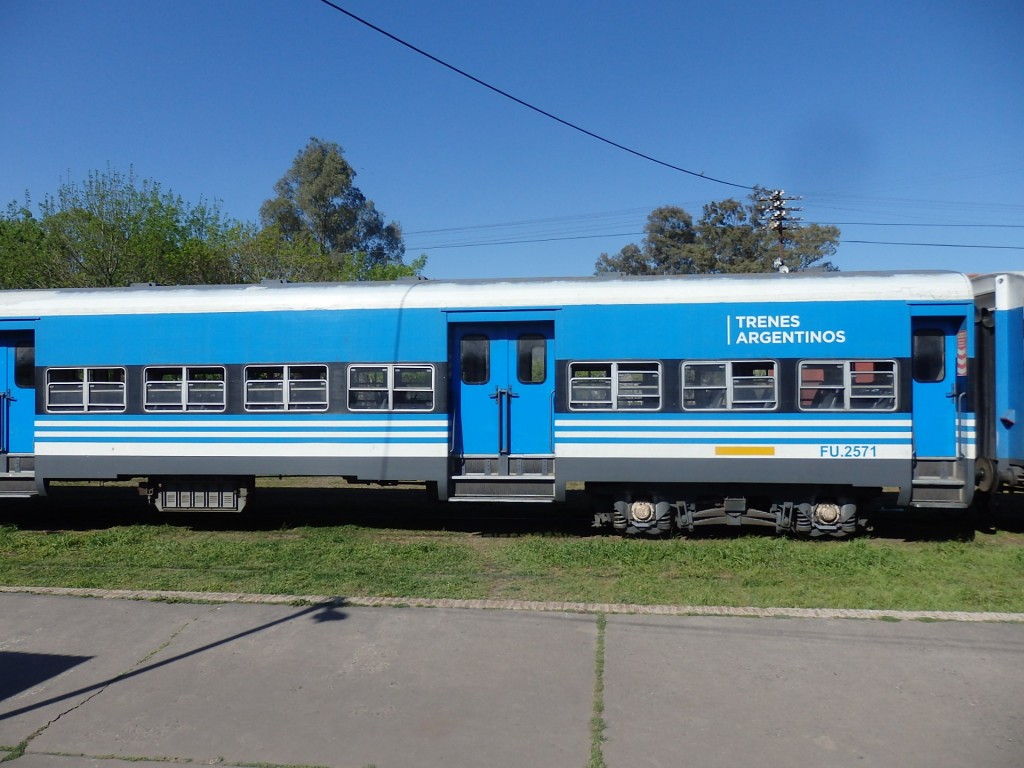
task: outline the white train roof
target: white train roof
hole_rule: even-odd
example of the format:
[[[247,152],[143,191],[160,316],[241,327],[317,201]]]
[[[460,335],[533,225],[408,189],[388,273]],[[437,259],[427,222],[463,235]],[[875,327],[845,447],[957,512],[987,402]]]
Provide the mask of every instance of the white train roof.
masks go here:
[[[0,291],[0,317],[27,318],[51,316],[406,308],[471,309],[539,308],[578,305],[613,305],[796,302],[828,302],[858,300],[895,301],[969,301],[973,295],[968,277],[954,272],[904,272],[842,273],[806,272],[786,274],[667,276],[438,281],[433,280],[320,284],[265,283],[254,285],[153,287]]]

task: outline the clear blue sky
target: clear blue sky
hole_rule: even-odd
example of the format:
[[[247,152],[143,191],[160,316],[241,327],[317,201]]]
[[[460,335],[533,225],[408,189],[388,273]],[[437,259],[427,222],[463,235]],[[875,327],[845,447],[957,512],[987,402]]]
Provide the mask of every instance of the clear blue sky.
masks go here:
[[[596,257],[638,240],[648,212],[659,205],[680,205],[698,217],[703,203],[746,193],[655,165],[561,126],[458,76],[315,0],[32,0],[0,0],[0,205],[30,193],[34,206],[66,180],[83,181],[91,171],[134,171],[189,200],[219,200],[230,217],[255,222],[260,205],[311,135],[339,143],[358,174],[356,183],[386,217],[402,223],[409,258],[427,252],[429,278],[591,274]],[[760,184],[803,196],[804,220],[840,224],[844,240],[834,261],[844,270],[897,268],[1024,269],[1024,4],[1017,0],[894,0],[759,2],[618,1],[337,0],[338,4],[426,51],[565,120],[666,162],[742,185]],[[859,244],[852,240],[1009,246],[1016,250]]]

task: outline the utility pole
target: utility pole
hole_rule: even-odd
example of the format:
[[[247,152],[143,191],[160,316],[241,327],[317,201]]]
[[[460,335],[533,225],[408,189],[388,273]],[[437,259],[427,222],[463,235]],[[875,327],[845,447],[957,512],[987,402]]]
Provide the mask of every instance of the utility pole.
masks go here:
[[[787,204],[803,199],[797,196],[785,196],[785,190],[764,190],[764,195],[758,199],[758,203],[761,207],[763,213],[767,214],[766,228],[775,233],[778,239],[778,256],[773,265],[779,272],[788,272],[789,268],[785,263],[785,254],[784,243],[787,231],[798,228],[801,217],[791,215],[795,212],[802,211],[800,207],[787,206]]]

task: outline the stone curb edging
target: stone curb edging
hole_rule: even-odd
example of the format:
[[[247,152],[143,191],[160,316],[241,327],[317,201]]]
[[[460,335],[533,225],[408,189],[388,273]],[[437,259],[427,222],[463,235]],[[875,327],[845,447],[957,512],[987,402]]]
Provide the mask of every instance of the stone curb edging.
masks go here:
[[[210,603],[286,604],[380,607],[416,607],[630,615],[758,617],[889,620],[903,620],[1024,623],[1024,613],[925,611],[900,611],[857,609],[703,606],[647,605],[481,599],[447,599],[380,597],[345,597],[321,595],[272,595],[236,593],[147,590],[108,590],[102,589],[20,586],[0,586],[0,593],[18,593],[133,600],[153,600]]]

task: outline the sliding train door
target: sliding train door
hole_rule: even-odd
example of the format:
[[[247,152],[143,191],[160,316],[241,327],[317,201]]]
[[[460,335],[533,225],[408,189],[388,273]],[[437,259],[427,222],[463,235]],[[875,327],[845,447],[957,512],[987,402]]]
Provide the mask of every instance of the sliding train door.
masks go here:
[[[490,322],[449,322],[449,355],[451,391],[450,499],[455,500],[552,500],[556,497],[553,442],[554,376],[553,322],[541,320]]]
[[[964,507],[970,502],[974,484],[973,473],[975,422],[967,395],[968,357],[968,317],[944,314],[915,316],[912,323],[912,376],[914,465],[912,505],[923,507]]]
[[[35,370],[34,332],[28,328],[12,329],[0,328],[0,496],[24,496],[35,494],[34,472]]]

